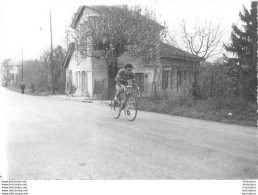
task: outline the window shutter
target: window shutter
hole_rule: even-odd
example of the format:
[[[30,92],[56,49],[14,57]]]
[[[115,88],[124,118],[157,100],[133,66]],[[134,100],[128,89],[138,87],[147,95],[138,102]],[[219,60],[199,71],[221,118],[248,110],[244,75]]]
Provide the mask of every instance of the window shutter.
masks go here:
[[[165,72],[163,68],[162,73],[162,90],[166,89],[165,88]]]
[[[84,92],[85,88],[85,71],[83,71],[82,74],[82,89]]]
[[[187,81],[188,74],[187,73],[189,72],[185,71],[184,72],[184,81]]]
[[[165,88],[168,89],[168,83],[169,71],[167,69],[165,72]]]
[[[148,74],[144,74],[144,92],[148,92]]]

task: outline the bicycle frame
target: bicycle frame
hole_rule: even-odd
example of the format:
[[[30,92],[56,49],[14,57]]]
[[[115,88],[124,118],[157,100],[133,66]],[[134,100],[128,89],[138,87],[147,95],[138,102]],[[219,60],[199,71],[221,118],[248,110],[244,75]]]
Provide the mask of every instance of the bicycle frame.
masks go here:
[[[122,106],[122,103],[121,106],[122,108],[124,104],[125,106],[130,96],[132,96],[134,92],[133,93],[133,88],[132,83],[130,80],[129,85],[126,85],[123,90],[123,91],[120,95],[120,99],[121,97],[121,95],[125,94],[125,99]],[[139,91],[139,87],[137,87],[138,92]]]
[[[113,107],[112,100],[111,102],[111,106],[112,114],[115,119],[118,119],[122,110],[124,110],[125,114],[129,121],[133,121],[136,117],[137,113],[137,102],[135,96],[132,94],[134,94],[133,87],[132,85],[128,85],[126,86],[125,86],[122,92],[119,97],[120,101],[120,105],[117,105],[117,108],[119,108],[119,110],[114,109]],[[132,110],[136,110],[134,111],[132,113]],[[139,88],[138,89],[139,91]]]

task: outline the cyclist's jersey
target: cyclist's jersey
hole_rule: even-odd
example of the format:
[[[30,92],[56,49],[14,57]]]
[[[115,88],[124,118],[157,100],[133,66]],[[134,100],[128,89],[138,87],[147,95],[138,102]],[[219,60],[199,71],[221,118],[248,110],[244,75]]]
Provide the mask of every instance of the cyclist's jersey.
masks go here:
[[[118,73],[115,79],[116,81],[116,85],[117,83],[120,87],[121,84],[125,85],[127,82],[127,81],[131,79],[134,84],[135,82],[135,74],[132,72],[127,73],[125,69],[120,69],[118,72]]]

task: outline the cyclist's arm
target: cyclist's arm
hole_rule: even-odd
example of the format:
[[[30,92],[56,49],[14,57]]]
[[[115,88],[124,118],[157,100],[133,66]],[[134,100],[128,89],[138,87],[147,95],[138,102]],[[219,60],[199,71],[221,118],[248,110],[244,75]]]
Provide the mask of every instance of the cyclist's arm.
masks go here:
[[[135,74],[133,73],[131,78],[132,84],[132,86],[135,92],[138,93],[139,92],[139,88],[137,84],[136,85]]]

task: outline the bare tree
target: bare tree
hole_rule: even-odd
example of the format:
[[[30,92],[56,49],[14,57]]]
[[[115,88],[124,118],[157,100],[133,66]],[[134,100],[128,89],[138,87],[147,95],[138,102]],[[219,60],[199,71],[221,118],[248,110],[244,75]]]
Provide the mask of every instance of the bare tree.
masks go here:
[[[210,22],[209,24],[199,25],[196,22],[194,28],[191,30],[187,29],[185,22],[184,20],[181,25],[181,26],[183,33],[182,40],[187,50],[188,51],[192,53],[197,58],[201,59],[205,61],[213,56],[218,55],[222,50],[222,46],[220,46],[221,40],[223,35],[223,31],[221,29],[220,25],[214,25]],[[199,98],[201,97],[200,91],[198,83],[199,67],[197,64],[193,64],[192,68],[193,70],[194,76],[193,89],[193,93],[194,97]]]
[[[182,38],[187,50],[191,52],[192,54],[205,60],[221,52],[222,46],[220,46],[222,35],[223,37],[223,32],[221,29],[220,25],[214,26],[211,22],[207,25],[199,25],[195,24],[195,26],[193,30],[188,30],[186,27],[185,21],[183,21],[181,25],[182,31],[183,29],[183,34]]]

